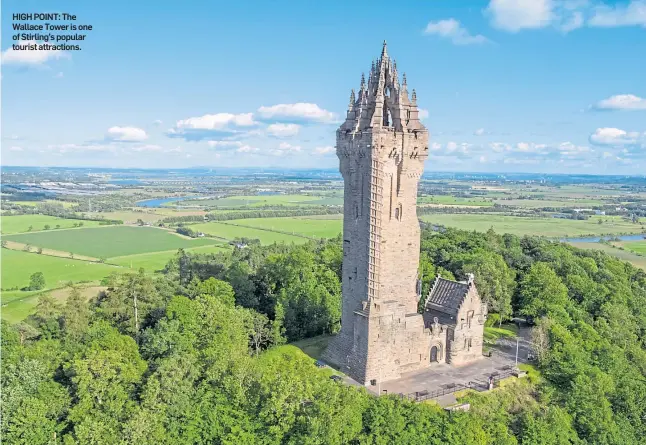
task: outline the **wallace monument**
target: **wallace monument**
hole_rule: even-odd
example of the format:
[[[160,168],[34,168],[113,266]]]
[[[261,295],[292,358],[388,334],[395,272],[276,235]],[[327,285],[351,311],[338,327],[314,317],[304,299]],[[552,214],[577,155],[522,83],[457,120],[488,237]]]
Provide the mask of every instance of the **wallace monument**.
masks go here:
[[[341,331],[330,343],[322,358],[333,364],[358,382],[366,385],[399,378],[404,373],[443,363],[462,365],[482,358],[482,338],[487,309],[480,299],[472,276],[462,283],[437,277],[425,301],[423,314],[418,313],[420,283],[418,273],[420,250],[420,227],[416,212],[418,184],[428,157],[429,132],[420,121],[415,89],[409,97],[405,73],[400,84],[396,62],[389,57],[385,41],[380,58],[373,63],[366,83],[363,74],[358,94],[352,91],[346,119],[337,131],[336,150],[345,187],[344,202]]]

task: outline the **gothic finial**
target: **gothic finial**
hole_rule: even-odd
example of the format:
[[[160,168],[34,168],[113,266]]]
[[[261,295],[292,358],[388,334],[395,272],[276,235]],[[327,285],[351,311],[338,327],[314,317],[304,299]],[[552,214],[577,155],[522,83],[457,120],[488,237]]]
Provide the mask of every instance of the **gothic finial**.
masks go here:
[[[355,90],[353,89],[352,88],[351,92],[349,104],[349,109],[351,109],[352,108],[354,104],[356,99],[355,98]]]
[[[361,89],[364,89],[365,85],[365,75],[366,74],[362,73],[361,78],[361,85],[360,83]]]
[[[385,39],[383,43],[382,56],[387,55],[387,43]]]
[[[407,80],[406,75],[407,74],[403,73],[403,77],[402,84],[403,86],[407,86]]]
[[[417,96],[416,98],[416,93],[415,89],[413,89],[412,94],[412,101],[415,102],[416,102]]]

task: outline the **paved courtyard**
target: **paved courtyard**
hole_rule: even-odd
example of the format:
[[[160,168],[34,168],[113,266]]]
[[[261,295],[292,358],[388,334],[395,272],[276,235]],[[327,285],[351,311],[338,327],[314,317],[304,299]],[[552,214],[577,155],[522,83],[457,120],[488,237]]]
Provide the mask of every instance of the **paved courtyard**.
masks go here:
[[[404,374],[400,379],[388,381],[376,386],[367,386],[368,390],[376,394],[380,390],[389,394],[407,394],[426,391],[430,392],[447,388],[456,385],[467,385],[471,382],[486,386],[488,378],[495,374],[501,374],[515,367],[516,353],[516,339],[501,339],[492,349],[492,356],[483,358],[476,362],[459,367],[455,367],[445,363],[433,363],[429,368]],[[519,335],[518,363],[524,363],[528,361],[529,344],[527,340],[529,329],[521,328]]]

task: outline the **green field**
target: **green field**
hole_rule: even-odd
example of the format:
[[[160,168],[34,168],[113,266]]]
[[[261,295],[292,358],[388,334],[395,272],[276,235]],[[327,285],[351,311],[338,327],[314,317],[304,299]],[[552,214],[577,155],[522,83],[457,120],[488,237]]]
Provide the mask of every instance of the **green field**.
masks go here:
[[[253,239],[259,239],[262,244],[271,244],[275,242],[281,242],[301,244],[309,241],[306,238],[279,233],[247,227],[242,227],[216,222],[210,222],[191,225],[190,228],[196,231],[200,231],[206,234],[230,240],[245,237]]]
[[[214,244],[213,240],[201,238],[197,239],[184,238],[165,230],[149,227],[117,226],[106,226],[98,228],[85,228],[73,230],[57,231],[48,231],[8,236],[4,239],[29,244],[35,247],[43,247],[56,250],[100,258],[104,258],[193,247]]]
[[[637,241],[627,242],[621,243],[625,249],[627,249],[640,254],[646,255],[646,240],[642,240],[644,241]]]
[[[278,217],[276,218],[254,218],[234,220],[227,222],[241,225],[265,229],[277,230],[319,238],[331,238],[337,236],[342,230],[342,220],[338,219],[312,219],[308,217]]]
[[[170,259],[177,254],[177,250],[168,250],[170,251],[155,252],[116,257],[109,259],[110,264],[116,264],[127,268],[137,270],[143,268],[149,272],[154,272],[163,269]],[[207,253],[215,253],[228,251],[229,247],[225,245],[210,245],[199,247],[186,249],[188,252],[206,254]]]
[[[418,204],[428,204],[447,205],[470,206],[492,206],[495,204],[490,200],[486,200],[483,198],[477,198],[475,197],[471,198],[455,197],[448,195],[426,195],[424,196],[420,196],[417,201]]]
[[[45,215],[36,214],[32,215],[23,215],[3,216],[1,219],[1,234],[12,234],[29,232],[30,225],[33,231],[43,231],[46,224],[52,228],[49,230],[55,230],[56,225],[60,225],[60,228],[72,228],[75,224],[82,223],[84,227],[95,227],[99,225],[99,221],[93,221],[61,218]]]
[[[626,249],[622,250],[604,243],[582,243],[579,242],[575,243],[568,243],[575,247],[585,249],[593,249],[600,250],[619,259],[629,262],[636,267],[646,270],[646,256],[639,256]]]
[[[2,257],[1,271],[2,289],[10,289],[16,287],[24,287],[28,285],[31,274],[43,271],[46,281],[46,289],[57,288],[69,282],[90,281],[100,280],[111,272],[121,270],[119,267],[103,264],[43,255],[12,250],[2,249],[1,253]],[[3,303],[16,297],[13,292],[10,297],[3,292],[2,299]]]
[[[615,234],[626,233],[641,233],[646,227],[641,225],[624,221],[618,218],[608,217],[592,217],[587,220],[573,220],[567,219],[519,217],[491,214],[428,214],[421,217],[424,222],[473,231],[485,232],[492,227],[497,232],[502,234],[507,233],[518,235],[533,235],[551,237],[561,237],[565,236]],[[602,220],[602,224],[598,224],[598,220]]]
[[[316,195],[296,195],[292,194],[286,195],[280,195],[242,196],[231,197],[218,199],[188,200],[171,202],[166,205],[173,206],[192,206],[215,207],[254,207],[283,205],[284,206],[313,205],[343,205],[343,198],[335,196],[331,197]]]

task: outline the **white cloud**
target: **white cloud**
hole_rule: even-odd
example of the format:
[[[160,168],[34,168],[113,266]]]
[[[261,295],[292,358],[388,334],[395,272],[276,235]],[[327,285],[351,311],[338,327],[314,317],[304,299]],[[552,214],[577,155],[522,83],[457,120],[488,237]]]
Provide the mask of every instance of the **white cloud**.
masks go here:
[[[452,18],[443,20],[435,22],[429,22],[424,30],[424,34],[429,35],[435,35],[449,40],[456,45],[482,44],[488,42],[488,39],[482,35],[473,35],[456,20]]]
[[[264,119],[306,121],[326,123],[331,123],[335,122],[339,119],[336,114],[321,108],[317,104],[309,103],[297,103],[293,104],[279,104],[267,107],[262,105],[257,112],[260,117]]]
[[[588,25],[592,27],[610,27],[637,26],[646,27],[646,0],[631,0],[628,4],[622,3],[614,6],[602,5],[596,6],[593,10],[593,14],[588,21]]]
[[[486,9],[486,13],[490,16],[492,26],[510,32],[517,32],[522,29],[530,29],[541,28],[549,25],[554,18],[554,2],[551,0],[491,0]]]
[[[251,145],[242,145],[235,151],[242,153],[254,153],[259,151],[259,148],[250,146]]]
[[[173,138],[183,138],[188,141],[197,141],[224,134],[237,134],[245,132],[250,127],[257,125],[252,113],[243,113],[239,114],[225,113],[218,113],[216,114],[209,114],[177,121],[173,127],[167,131],[166,136]]]
[[[269,135],[277,137],[288,137],[297,135],[299,133],[300,127],[299,125],[291,123],[283,124],[285,123],[275,123],[267,126],[266,131]]]
[[[291,152],[297,152],[301,150],[301,147],[297,145],[293,145],[285,142],[279,144],[279,149],[284,151]]]
[[[134,127],[123,127],[115,126],[110,128],[109,128],[106,135],[106,139],[109,140],[121,142],[137,142],[145,140],[148,138],[146,132],[142,129]]]
[[[485,156],[480,156],[479,161],[481,163],[486,163],[487,161],[487,157]]]
[[[335,153],[336,151],[335,147],[333,146],[324,146],[320,147],[315,147],[314,152],[320,155],[330,154],[331,153]]]
[[[221,140],[221,141],[212,140],[207,142],[207,145],[212,148],[223,147],[242,147],[244,144],[240,141]]]
[[[234,127],[247,127],[255,125],[256,123],[253,119],[253,114],[251,113],[236,114],[226,113],[218,113],[216,114],[209,114],[177,121],[175,128],[176,131],[187,130],[209,130],[230,131]]]
[[[474,135],[479,136],[486,134],[484,128],[480,128],[474,131]]]
[[[428,110],[420,108],[418,110],[418,116],[420,120],[423,120],[428,118],[429,117],[429,113]]]
[[[137,146],[133,146],[131,151],[142,152],[156,151],[160,151],[163,149],[160,146],[151,144],[147,144],[148,145]],[[170,151],[172,150],[168,150],[166,151]]]
[[[34,49],[14,50],[13,47],[10,47],[2,53],[2,63],[5,64],[28,65],[34,66],[43,65],[46,61],[70,57],[68,53],[60,50],[44,50]],[[19,45],[25,45],[29,48],[43,44],[43,42],[32,40],[28,41],[21,41]]]
[[[606,146],[635,146],[646,143],[646,134],[641,134],[638,132],[629,132],[616,128],[607,128],[597,128],[594,133],[590,135],[589,139],[592,144]]]
[[[599,110],[646,110],[646,99],[637,96],[632,94],[621,94],[619,95],[615,95],[600,101],[593,107]]]
[[[12,146],[8,149],[11,151],[23,151],[23,148],[19,146]]]

